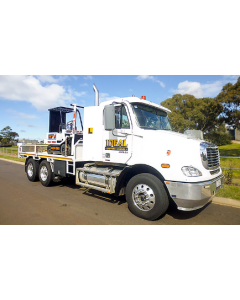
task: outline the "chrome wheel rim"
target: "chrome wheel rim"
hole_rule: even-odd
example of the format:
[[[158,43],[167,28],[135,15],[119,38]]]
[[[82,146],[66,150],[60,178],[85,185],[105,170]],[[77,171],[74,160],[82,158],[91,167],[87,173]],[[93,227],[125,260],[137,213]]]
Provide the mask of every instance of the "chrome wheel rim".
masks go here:
[[[152,189],[152,188],[145,184],[139,184],[135,186],[133,190],[132,197],[134,203],[138,208],[139,209],[143,211],[149,211],[154,208],[155,202],[155,195]]]
[[[40,172],[40,176],[42,181],[46,181],[48,177],[48,171],[46,166],[42,166]]]
[[[28,176],[31,177],[33,176],[33,164],[31,163],[29,163],[27,169]]]

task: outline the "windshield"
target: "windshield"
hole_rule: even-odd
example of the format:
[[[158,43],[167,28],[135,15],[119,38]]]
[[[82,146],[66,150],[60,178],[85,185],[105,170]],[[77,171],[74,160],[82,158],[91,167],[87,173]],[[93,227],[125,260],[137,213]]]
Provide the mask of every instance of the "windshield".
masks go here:
[[[136,116],[140,128],[154,130],[171,130],[172,132],[172,128],[168,118],[167,113],[157,108],[148,105],[136,103],[133,103],[132,106]]]

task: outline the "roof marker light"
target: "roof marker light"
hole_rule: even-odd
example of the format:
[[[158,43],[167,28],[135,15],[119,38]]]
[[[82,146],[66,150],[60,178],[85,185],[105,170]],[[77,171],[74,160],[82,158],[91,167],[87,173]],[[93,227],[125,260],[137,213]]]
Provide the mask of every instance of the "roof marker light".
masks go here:
[[[146,96],[142,96],[141,99],[146,100]]]

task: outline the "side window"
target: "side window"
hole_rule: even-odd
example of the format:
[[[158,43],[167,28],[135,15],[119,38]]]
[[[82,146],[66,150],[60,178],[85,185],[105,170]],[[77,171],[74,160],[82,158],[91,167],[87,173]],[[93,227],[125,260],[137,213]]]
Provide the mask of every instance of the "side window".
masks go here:
[[[115,106],[115,127],[116,129],[120,129],[121,127],[121,110],[122,106]]]
[[[129,122],[125,106],[122,106],[122,126],[120,127],[125,128],[130,128]]]
[[[118,105],[120,106],[115,106],[115,125],[116,129],[126,128],[130,128],[129,122],[125,106],[123,105]]]

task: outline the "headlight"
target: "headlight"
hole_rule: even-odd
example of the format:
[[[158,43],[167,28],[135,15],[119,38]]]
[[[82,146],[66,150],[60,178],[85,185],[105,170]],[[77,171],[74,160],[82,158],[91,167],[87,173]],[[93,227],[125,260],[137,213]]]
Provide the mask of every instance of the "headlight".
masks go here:
[[[202,173],[197,169],[191,166],[183,166],[185,167],[181,167],[183,168],[181,169],[184,175],[188,177],[195,177],[202,176]]]

